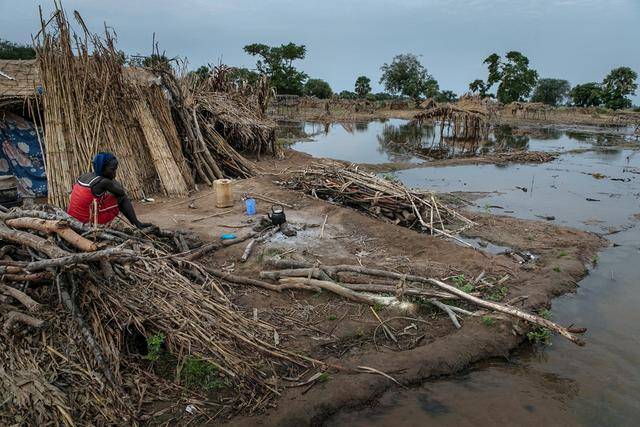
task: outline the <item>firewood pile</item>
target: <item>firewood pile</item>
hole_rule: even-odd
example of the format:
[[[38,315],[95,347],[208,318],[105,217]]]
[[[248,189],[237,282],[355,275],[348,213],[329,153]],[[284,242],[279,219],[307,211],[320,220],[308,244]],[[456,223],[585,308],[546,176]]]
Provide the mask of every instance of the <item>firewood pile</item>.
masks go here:
[[[294,189],[302,190],[315,197],[327,200],[363,211],[371,216],[403,226],[436,235],[451,237],[460,232],[473,226],[473,222],[440,201],[438,195],[432,192],[409,189],[399,182],[361,171],[356,167],[345,167],[337,165],[315,164],[306,169],[295,174],[290,185]]]
[[[155,417],[172,413],[184,414],[187,403],[199,410],[210,404],[222,413],[251,412],[264,409],[279,392],[276,380],[283,373],[291,374],[316,361],[290,353],[274,344],[275,328],[270,324],[244,317],[228,300],[219,282],[193,259],[216,247],[214,243],[204,245],[187,234],[151,229],[136,231],[125,228],[94,228],[81,224],[58,209],[48,206],[39,206],[31,210],[17,209],[0,211],[0,352],[2,359],[0,366],[0,424],[50,425],[54,424],[131,425],[154,421]],[[181,380],[179,368],[167,377],[156,371],[147,358],[150,350],[149,337],[162,337],[162,351],[172,356],[179,367],[186,360],[197,360],[210,366],[222,390],[217,398],[192,390]],[[162,402],[164,410],[158,411],[158,402]]]

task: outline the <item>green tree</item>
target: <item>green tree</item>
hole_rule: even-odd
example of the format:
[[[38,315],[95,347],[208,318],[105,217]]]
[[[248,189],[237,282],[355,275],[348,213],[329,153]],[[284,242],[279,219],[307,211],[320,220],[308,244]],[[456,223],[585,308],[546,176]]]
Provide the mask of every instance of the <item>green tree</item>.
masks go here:
[[[205,65],[203,65],[191,73],[199,80],[197,81],[202,81],[206,79],[209,75],[211,71],[210,67]]]
[[[304,73],[296,69],[293,65],[293,61],[305,58],[307,48],[303,45],[297,45],[293,43],[283,44],[279,46],[272,47],[264,44],[256,43],[244,46],[244,51],[250,55],[259,57],[256,63],[256,68],[260,74],[266,74],[269,78],[271,84],[279,94],[287,94],[302,95],[304,91],[304,83],[308,76]]]
[[[617,109],[630,108],[632,103],[628,96],[635,95],[635,91],[638,86],[636,82],[638,74],[629,67],[619,67],[611,71],[605,78],[602,83],[603,100],[606,108]]]
[[[572,89],[569,95],[572,101],[572,104],[576,106],[585,107],[600,106],[603,101],[603,95],[601,85],[595,82],[588,83],[577,85]]]
[[[243,82],[253,85],[257,83],[260,77],[260,74],[256,72],[243,67],[232,67],[229,72],[229,76],[231,80],[239,84]]]
[[[530,69],[528,58],[519,52],[515,51],[506,52],[505,58],[503,59],[495,53],[486,58],[484,62],[488,67],[489,75],[483,90],[485,94],[494,84],[498,84],[496,95],[499,101],[506,104],[516,101],[524,101],[529,95],[537,82],[538,76],[537,71]]]
[[[532,96],[531,101],[536,102],[541,102],[548,105],[556,106],[562,104],[567,98],[571,90],[571,85],[567,80],[551,78],[545,78],[539,80]]]
[[[368,77],[364,76],[360,76],[356,79],[355,84],[355,92],[360,98],[364,98],[365,97],[371,92],[371,88],[370,84],[371,80]]]
[[[469,90],[470,90],[472,94],[476,94],[483,98],[489,97],[493,98],[493,95],[488,93],[489,88],[487,84],[481,79],[477,79],[475,80],[469,84]]]
[[[314,96],[320,99],[326,99],[331,97],[333,93],[329,83],[321,79],[310,79],[305,83],[304,90],[304,94],[308,96]]]
[[[394,94],[400,93],[413,99],[418,104],[422,96],[431,97],[435,96],[438,92],[439,87],[437,82],[427,71],[414,54],[401,54],[394,57],[390,64],[385,63],[381,68],[382,74],[379,82],[384,85],[386,90]]]
[[[456,102],[458,98],[456,94],[452,91],[448,90],[446,90],[438,92],[434,98],[435,101],[439,103],[451,103]]]
[[[354,92],[343,90],[338,95],[339,98],[342,99],[352,100],[358,98],[358,94],[357,94]]]
[[[35,50],[31,46],[24,44],[20,44],[8,41],[9,40],[0,39],[0,59],[22,60],[29,59],[36,59],[36,54]]]

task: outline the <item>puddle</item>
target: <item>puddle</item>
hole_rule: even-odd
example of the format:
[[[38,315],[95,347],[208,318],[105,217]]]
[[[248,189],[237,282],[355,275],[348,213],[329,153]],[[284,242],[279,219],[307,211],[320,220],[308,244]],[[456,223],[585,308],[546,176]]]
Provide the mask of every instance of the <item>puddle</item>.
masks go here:
[[[395,172],[395,176],[409,187],[426,188],[441,192],[459,191],[480,192],[492,191],[488,195],[475,201],[478,209],[496,214],[505,214],[527,219],[542,219],[546,217],[555,217],[555,223],[607,234],[611,228],[620,228],[629,222],[629,218],[640,211],[640,174],[636,173],[640,166],[640,152],[626,149],[609,149],[575,154],[566,154],[549,163],[537,165],[471,165],[410,169]],[[500,206],[504,209],[498,209],[491,206]]]

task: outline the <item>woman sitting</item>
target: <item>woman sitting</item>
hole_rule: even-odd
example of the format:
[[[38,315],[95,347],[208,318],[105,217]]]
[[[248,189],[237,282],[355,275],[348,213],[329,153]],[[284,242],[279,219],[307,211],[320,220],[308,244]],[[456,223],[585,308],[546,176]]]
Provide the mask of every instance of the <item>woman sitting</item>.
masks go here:
[[[93,160],[94,172],[81,175],[72,189],[68,211],[70,215],[83,223],[90,223],[107,224],[117,217],[121,211],[129,222],[138,228],[145,228],[153,225],[149,223],[143,223],[138,220],[131,202],[121,184],[115,180],[118,162],[115,156],[110,153],[98,153]]]

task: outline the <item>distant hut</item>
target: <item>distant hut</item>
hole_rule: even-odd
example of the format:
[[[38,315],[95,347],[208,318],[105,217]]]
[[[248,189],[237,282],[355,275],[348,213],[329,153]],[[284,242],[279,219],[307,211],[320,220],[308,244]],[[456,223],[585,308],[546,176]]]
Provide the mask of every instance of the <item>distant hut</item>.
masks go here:
[[[421,122],[428,120],[432,120],[440,124],[440,140],[445,142],[445,139],[471,141],[479,141],[483,139],[487,139],[491,128],[492,120],[495,114],[494,107],[484,100],[477,97],[469,96],[461,98],[457,103],[448,103],[440,104],[434,103],[428,108],[422,110],[414,116],[414,121]]]

